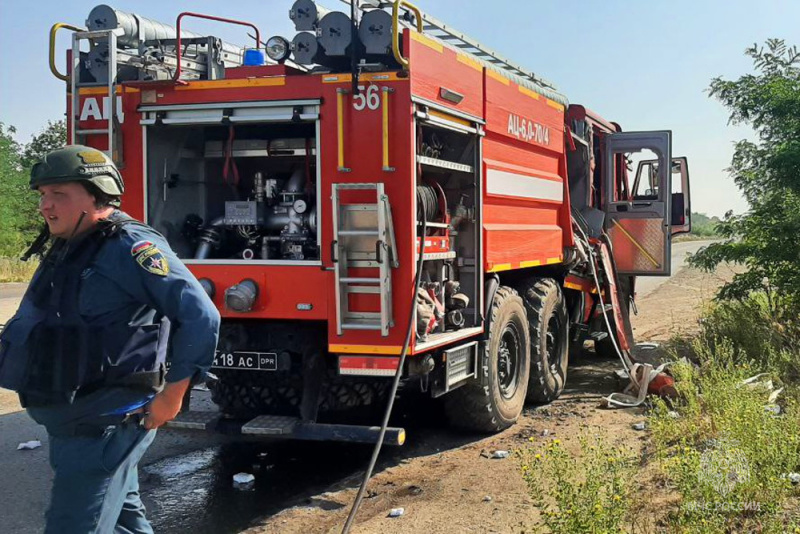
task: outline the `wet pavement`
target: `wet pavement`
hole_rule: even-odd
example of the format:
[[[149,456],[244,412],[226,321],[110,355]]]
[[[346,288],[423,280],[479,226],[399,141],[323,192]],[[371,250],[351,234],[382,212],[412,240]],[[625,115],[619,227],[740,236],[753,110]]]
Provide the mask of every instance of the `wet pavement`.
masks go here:
[[[324,509],[341,508],[340,504],[313,497],[330,490],[359,486],[373,447],[364,444],[246,440],[238,437],[227,443],[161,459],[146,465],[140,470],[142,495],[155,531],[161,533],[223,534],[240,532],[285,509],[297,506],[320,507]],[[397,464],[407,458],[437,453],[485,437],[444,430],[444,419],[437,405],[423,406],[413,401],[399,402],[392,425],[405,425],[410,439],[403,447],[384,447],[375,472]],[[233,476],[238,473],[249,473],[255,475],[255,485],[250,491],[233,488]],[[412,419],[416,420],[413,426],[406,424]]]
[[[240,443],[228,444],[162,460],[146,466],[141,475],[142,493],[155,531],[166,533],[220,534],[240,532],[258,521],[293,505],[307,505],[310,497],[324,491],[331,485],[363,468],[369,453],[368,447],[318,443]],[[241,471],[255,475],[255,484],[252,490],[238,490],[233,487],[233,476]]]

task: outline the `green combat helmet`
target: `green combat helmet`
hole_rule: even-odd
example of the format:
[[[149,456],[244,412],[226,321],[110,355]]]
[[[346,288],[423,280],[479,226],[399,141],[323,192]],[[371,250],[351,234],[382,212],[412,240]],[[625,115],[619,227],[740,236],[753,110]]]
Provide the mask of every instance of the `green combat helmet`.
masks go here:
[[[87,181],[91,183],[104,193],[110,196],[117,197],[122,195],[124,191],[124,186],[121,175],[112,160],[103,152],[94,148],[81,145],[69,145],[46,154],[42,160],[34,165],[31,171],[30,185],[31,189],[37,189],[41,186],[59,183]]]

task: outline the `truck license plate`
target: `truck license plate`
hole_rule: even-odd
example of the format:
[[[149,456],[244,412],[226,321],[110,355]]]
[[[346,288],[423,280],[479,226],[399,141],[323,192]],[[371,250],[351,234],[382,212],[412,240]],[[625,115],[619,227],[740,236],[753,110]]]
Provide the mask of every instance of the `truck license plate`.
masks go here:
[[[242,351],[226,352],[216,351],[212,368],[235,369],[250,370],[273,371],[277,371],[277,353],[248,352]]]

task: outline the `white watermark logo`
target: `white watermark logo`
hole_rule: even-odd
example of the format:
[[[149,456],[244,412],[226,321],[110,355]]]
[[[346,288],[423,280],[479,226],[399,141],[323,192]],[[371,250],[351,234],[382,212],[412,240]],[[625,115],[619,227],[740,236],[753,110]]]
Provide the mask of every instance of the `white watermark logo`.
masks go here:
[[[738,484],[748,482],[750,478],[750,468],[746,457],[739,447],[737,441],[722,439],[716,441],[712,447],[701,454],[698,476],[699,482],[709,485],[721,495],[725,496],[732,492]]]

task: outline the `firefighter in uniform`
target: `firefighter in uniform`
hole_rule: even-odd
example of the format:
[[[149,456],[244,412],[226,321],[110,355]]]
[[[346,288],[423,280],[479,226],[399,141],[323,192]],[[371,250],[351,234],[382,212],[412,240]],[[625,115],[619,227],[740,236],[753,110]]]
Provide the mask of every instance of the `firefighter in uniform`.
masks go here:
[[[40,193],[39,209],[47,225],[26,256],[38,251],[51,236],[53,241],[34,276],[17,312],[0,335],[0,387],[16,390],[31,417],[46,427],[50,442],[50,462],[55,474],[47,518],[46,533],[153,532],[139,496],[137,464],[155,436],[155,429],[177,416],[190,383],[203,378],[213,359],[219,328],[220,314],[199,283],[175,255],[160,234],[116,209],[124,188],[120,173],[104,152],[74,144],[52,152],[32,168],[30,186]]]

